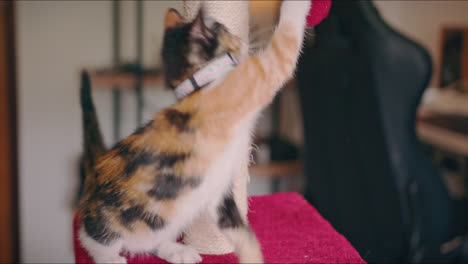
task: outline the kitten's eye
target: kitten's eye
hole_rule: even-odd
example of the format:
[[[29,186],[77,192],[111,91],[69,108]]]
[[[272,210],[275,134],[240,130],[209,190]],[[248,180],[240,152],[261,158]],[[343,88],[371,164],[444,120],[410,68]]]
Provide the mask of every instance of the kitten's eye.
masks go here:
[[[219,33],[221,28],[222,28],[222,24],[218,23],[220,22],[215,22],[213,26],[212,25],[212,30],[217,33]]]
[[[214,38],[214,34],[213,33],[206,24],[202,9],[200,9],[199,13],[193,22],[191,26],[190,33],[190,38],[195,41],[199,41],[206,44],[210,41],[210,39]]]

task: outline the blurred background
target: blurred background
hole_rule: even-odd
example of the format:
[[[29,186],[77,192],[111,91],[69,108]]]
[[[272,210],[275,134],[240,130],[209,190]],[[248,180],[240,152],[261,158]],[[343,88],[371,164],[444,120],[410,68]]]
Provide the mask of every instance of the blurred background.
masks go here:
[[[329,17],[316,27],[308,30],[308,37],[295,79],[289,83],[261,118],[255,138],[254,164],[251,168],[250,196],[284,191],[301,192],[338,231],[347,237],[365,260],[374,262],[427,261],[462,263],[468,261],[467,219],[468,129],[468,1],[337,1],[332,4]],[[163,31],[162,20],[168,7],[182,8],[182,1],[2,1],[0,5],[0,221],[0,262],[73,262],[72,231],[73,206],[79,189],[82,128],[78,95],[80,71],[85,68],[92,72],[93,94],[104,138],[108,146],[128,135],[157,111],[175,102],[173,92],[163,89],[160,73],[160,51]],[[272,28],[260,32],[258,28],[251,31],[251,39],[266,39]]]

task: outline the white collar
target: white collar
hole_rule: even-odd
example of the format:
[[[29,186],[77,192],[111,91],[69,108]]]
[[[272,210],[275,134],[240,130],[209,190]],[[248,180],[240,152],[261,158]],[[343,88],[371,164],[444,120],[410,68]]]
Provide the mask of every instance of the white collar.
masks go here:
[[[177,99],[180,100],[193,92],[200,89],[205,86],[209,84],[213,81],[223,76],[232,70],[239,62],[229,53],[228,53],[215,59],[206,66],[195,73],[176,87],[175,92]]]

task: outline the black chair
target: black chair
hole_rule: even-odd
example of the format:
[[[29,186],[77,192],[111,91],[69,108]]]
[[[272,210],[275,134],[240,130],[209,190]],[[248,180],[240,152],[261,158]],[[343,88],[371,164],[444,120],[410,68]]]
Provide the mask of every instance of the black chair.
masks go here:
[[[329,17],[317,26],[313,44],[306,47],[298,68],[297,79],[304,119],[305,151],[306,196],[333,225],[337,230],[345,235],[367,261],[376,262],[448,262],[455,261],[456,254],[442,254],[440,250],[442,244],[453,239],[463,232],[461,221],[466,221],[457,216],[458,205],[450,197],[435,167],[425,153],[415,134],[416,108],[431,76],[431,60],[424,48],[394,30],[383,21],[371,1],[334,1]]]

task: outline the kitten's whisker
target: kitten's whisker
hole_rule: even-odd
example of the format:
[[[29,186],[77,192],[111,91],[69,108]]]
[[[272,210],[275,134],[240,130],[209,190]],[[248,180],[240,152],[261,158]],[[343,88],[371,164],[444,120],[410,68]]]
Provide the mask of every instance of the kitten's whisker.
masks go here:
[[[315,37],[316,36],[315,32],[310,32],[307,30],[305,30],[304,33],[304,35],[311,37]]]

